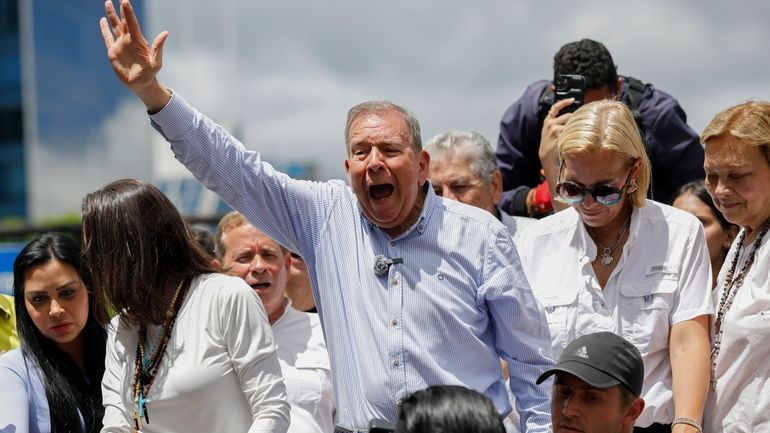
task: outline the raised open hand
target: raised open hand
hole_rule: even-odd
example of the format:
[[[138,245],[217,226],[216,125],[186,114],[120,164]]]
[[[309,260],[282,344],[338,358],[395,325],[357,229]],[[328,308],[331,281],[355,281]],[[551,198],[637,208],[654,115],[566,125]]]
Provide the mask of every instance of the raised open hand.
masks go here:
[[[100,18],[100,26],[110,62],[117,77],[143,100],[149,109],[157,103],[157,96],[165,91],[157,81],[156,77],[162,66],[163,47],[169,32],[163,31],[157,36],[150,47],[143,35],[138,21],[129,0],[121,0],[121,13],[119,18],[111,0],[105,1],[106,18]]]

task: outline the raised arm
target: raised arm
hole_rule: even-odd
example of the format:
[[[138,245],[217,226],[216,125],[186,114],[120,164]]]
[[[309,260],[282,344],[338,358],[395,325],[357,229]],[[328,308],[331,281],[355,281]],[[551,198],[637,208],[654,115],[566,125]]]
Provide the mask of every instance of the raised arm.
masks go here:
[[[558,140],[565,126],[571,115],[571,113],[560,114],[561,110],[574,103],[574,98],[569,98],[554,103],[544,121],[538,155],[542,165],[544,175],[548,183],[552,204],[555,211],[559,211],[570,207],[566,204],[556,199],[556,186],[559,181],[558,177],[559,171]]]
[[[143,35],[137,18],[129,0],[121,0],[121,13],[119,18],[111,0],[107,0],[105,4],[106,16],[100,19],[100,26],[110,62],[118,79],[137,95],[151,113],[159,111],[168,103],[171,97],[171,93],[161,85],[156,77],[162,66],[163,46],[169,34],[166,30],[157,35],[150,47]]]

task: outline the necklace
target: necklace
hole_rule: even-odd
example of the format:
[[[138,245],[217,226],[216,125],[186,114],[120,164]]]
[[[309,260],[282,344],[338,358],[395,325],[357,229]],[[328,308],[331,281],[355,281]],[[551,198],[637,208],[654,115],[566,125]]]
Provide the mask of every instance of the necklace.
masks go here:
[[[604,247],[595,239],[596,244],[598,248],[602,249],[601,258],[600,262],[603,266],[607,266],[613,263],[614,259],[613,260],[612,254],[615,249],[623,236],[630,223],[630,215],[629,218],[626,220],[616,236],[615,241],[608,247]],[[587,226],[586,227],[588,230],[590,235],[595,236],[591,228]]]
[[[756,252],[759,248],[765,235],[770,227],[770,218],[765,221],[754,242],[753,247],[746,261],[736,276],[734,276],[746,232],[744,229],[737,241],[737,248],[726,276],[721,297],[717,310],[717,316],[714,323],[714,344],[711,353],[712,375],[711,383],[713,388],[716,386],[715,375],[717,357],[720,351],[723,329],[724,319],[732,304],[738,291],[741,287],[744,279],[754,261]]]
[[[149,424],[149,414],[146,397],[153,383],[168,342],[182,303],[184,296],[179,296],[186,279],[182,279],[177,286],[166,314],[166,319],[153,351],[148,359],[145,354],[144,341],[147,335],[146,325],[140,325],[135,359],[135,366],[132,380],[133,398],[135,406],[134,421],[134,432],[138,433],[143,427],[142,417],[145,423]]]

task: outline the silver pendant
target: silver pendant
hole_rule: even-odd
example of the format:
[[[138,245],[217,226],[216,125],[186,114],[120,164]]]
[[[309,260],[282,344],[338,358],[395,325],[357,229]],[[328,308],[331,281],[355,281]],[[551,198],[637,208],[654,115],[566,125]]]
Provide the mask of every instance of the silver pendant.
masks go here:
[[[614,260],[612,256],[610,255],[602,255],[601,258],[601,264],[605,266],[610,265],[613,261]]]

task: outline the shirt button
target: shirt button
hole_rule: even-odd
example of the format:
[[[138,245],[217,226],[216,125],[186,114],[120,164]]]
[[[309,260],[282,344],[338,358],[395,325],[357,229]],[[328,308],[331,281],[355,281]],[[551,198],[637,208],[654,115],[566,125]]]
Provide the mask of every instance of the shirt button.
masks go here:
[[[398,319],[392,319],[391,324],[393,326],[397,326],[398,324]]]
[[[390,246],[394,247],[396,243],[395,241],[390,241]]]
[[[393,366],[395,367],[399,367],[400,365],[400,361],[398,359],[394,359],[396,360],[393,360]]]
[[[399,282],[397,278],[393,278],[391,282],[393,286],[398,285],[398,281]]]

